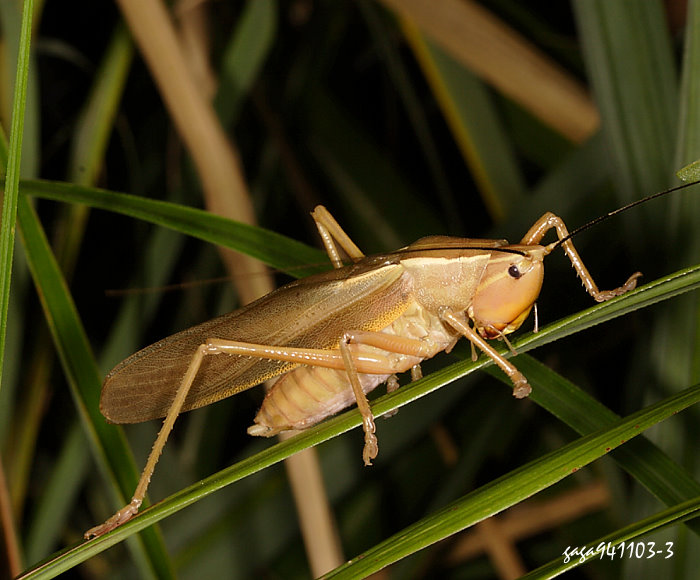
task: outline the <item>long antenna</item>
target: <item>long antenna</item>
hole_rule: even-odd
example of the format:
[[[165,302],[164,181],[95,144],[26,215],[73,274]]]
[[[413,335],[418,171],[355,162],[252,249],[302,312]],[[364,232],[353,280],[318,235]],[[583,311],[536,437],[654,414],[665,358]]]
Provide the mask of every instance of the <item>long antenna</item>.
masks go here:
[[[695,181],[686,183],[655,193],[598,217],[587,223],[573,230],[566,236],[555,243],[552,247],[552,250],[574,236],[599,223],[606,220],[611,217],[654,199],[700,183],[700,181]]]

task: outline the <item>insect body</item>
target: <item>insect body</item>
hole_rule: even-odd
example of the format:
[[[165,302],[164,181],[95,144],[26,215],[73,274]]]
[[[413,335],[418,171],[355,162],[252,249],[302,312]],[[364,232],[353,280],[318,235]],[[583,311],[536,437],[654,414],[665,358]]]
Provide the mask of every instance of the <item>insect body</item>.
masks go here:
[[[562,219],[550,213],[543,215],[516,246],[504,240],[480,240],[439,236],[424,238],[407,247],[383,256],[365,257],[324,207],[320,206],[312,213],[335,270],[286,285],[248,306],[169,337],[134,354],[115,367],[105,379],[100,410],[111,422],[126,423],[166,417],[131,502],[106,522],[86,532],[86,537],[104,534],[137,514],[160,452],[179,412],[201,407],[271,379],[275,381],[248,433],[269,436],[281,431],[308,427],[356,402],[363,418],[365,440],[363,459],[368,465],[378,452],[374,419],[365,394],[385,381],[391,390],[399,386],[394,374],[411,369],[413,378],[420,376],[420,362],[444,350],[449,351],[461,336],[488,355],[512,379],[515,397],[526,397],[531,390],[524,376],[486,341],[503,337],[520,327],[532,308],[543,284],[543,258],[561,243],[589,294],[600,302],[633,289],[640,274],[634,273],[623,286],[610,291],[599,291],[570,240]],[[538,244],[550,229],[556,229],[559,241],[546,246]],[[354,263],[343,267],[340,250]]]
[[[537,262],[522,254],[490,252],[484,241],[432,237],[421,240],[394,254],[379,258],[380,262],[361,260],[358,265],[349,267],[343,285],[381,286],[381,297],[361,296],[367,312],[357,312],[361,304],[341,304],[342,312],[349,308],[356,313],[351,330],[340,312],[334,324],[333,357],[314,366],[304,366],[279,378],[269,393],[249,433],[256,435],[272,435],[284,430],[305,428],[355,402],[353,387],[339,348],[340,340],[345,344],[364,394],[398,373],[417,367],[421,361],[453,347],[459,337],[465,334],[492,355],[515,382],[515,395],[522,398],[530,392],[524,377],[489,347],[482,337],[500,336],[515,329],[524,319],[538,294],[542,283],[542,251]],[[510,269],[518,281],[520,301],[511,303],[493,302],[488,291],[479,291],[490,286],[504,269]],[[482,336],[475,333],[468,325],[464,313],[472,320]],[[369,463],[375,452],[365,447],[364,462]],[[494,248],[505,247],[505,241],[489,242]],[[353,293],[339,289],[337,300]],[[504,284],[516,279],[508,274]],[[332,368],[320,366],[328,361]],[[520,317],[515,324],[506,324]]]

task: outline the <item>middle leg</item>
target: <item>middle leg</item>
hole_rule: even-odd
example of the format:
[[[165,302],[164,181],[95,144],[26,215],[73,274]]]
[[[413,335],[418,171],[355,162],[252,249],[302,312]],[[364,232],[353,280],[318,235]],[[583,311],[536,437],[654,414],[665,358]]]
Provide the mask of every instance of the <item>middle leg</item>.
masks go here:
[[[337,349],[320,349],[265,346],[218,339],[211,339],[206,342],[207,354],[227,354],[257,357],[301,363],[307,366],[343,370],[355,401],[362,415],[365,434],[365,445],[363,453],[364,464],[369,464],[377,453],[374,418],[360,380],[360,374],[375,375],[389,375],[411,369],[414,380],[420,377],[419,363],[422,359],[432,356],[442,348],[431,340],[399,337],[378,332],[360,331],[349,331],[342,336]],[[284,385],[282,393],[275,391],[273,407],[262,407],[267,410],[261,415],[268,418],[258,422],[249,429],[250,434],[268,436],[286,428],[270,417],[290,417],[285,410],[289,404],[293,405],[292,412],[298,419],[308,412],[309,420],[320,411],[315,402],[323,402],[305,384],[304,374]],[[309,402],[309,407],[299,405],[305,400]]]

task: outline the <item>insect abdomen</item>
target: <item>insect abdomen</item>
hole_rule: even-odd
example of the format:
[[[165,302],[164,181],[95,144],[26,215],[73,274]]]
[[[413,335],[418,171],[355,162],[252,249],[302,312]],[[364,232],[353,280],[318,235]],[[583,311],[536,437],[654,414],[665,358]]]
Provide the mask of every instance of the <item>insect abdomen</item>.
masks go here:
[[[282,431],[307,428],[355,403],[355,399],[350,382],[345,370],[306,366],[302,366],[280,377],[269,391],[255,419],[255,424],[248,429],[249,435],[272,436]],[[435,344],[435,351],[424,358],[429,358],[455,343],[454,334],[445,328],[438,318],[420,306],[417,302],[413,302],[402,315],[381,332],[387,334],[418,339],[428,339]],[[365,355],[388,355],[386,374],[375,374],[357,373],[364,392],[368,393],[388,379],[392,374],[404,372],[425,359],[398,353],[388,353],[376,347],[353,343],[349,347],[354,356]]]
[[[255,419],[255,424],[247,431],[252,435],[271,436],[286,430],[307,428],[353,404],[354,396],[345,371],[333,369],[305,366],[297,369],[280,378],[266,396],[262,406]],[[390,375],[379,375],[359,374],[360,382],[365,393],[369,392],[385,381]]]

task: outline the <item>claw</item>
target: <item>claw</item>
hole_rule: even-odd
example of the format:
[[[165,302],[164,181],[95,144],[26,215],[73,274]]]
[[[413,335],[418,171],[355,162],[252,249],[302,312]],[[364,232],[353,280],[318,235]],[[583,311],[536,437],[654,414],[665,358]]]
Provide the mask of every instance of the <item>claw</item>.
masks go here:
[[[526,398],[531,393],[532,389],[527,380],[522,374],[518,372],[516,376],[511,377],[514,384],[513,396],[518,399]]]
[[[642,272],[636,272],[630,276],[623,286],[611,290],[599,292],[594,298],[598,302],[606,301],[626,293],[636,288],[638,278],[642,276]]]
[[[364,465],[368,466],[372,465],[371,459],[377,458],[378,450],[378,441],[376,435],[375,436],[376,427],[372,416],[363,418],[363,426],[365,434],[365,444],[363,450],[363,457]]]
[[[132,500],[129,504],[118,511],[102,524],[94,527],[85,532],[84,537],[87,540],[91,539],[95,537],[99,537],[115,529],[130,520],[137,514],[142,501],[140,500]]]

